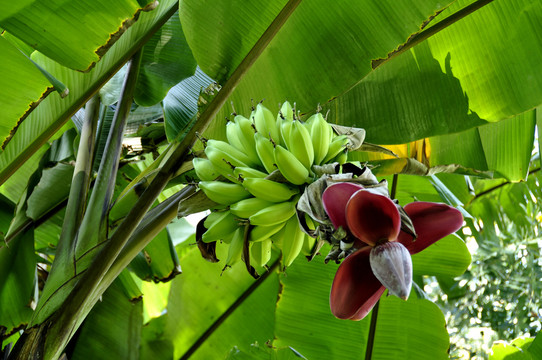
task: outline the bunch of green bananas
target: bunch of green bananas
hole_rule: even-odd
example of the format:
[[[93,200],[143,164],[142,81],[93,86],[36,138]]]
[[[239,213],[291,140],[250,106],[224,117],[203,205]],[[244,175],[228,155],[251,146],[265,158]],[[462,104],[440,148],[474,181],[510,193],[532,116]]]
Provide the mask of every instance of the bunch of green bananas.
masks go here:
[[[204,220],[205,232],[202,237],[203,242],[221,241],[229,245],[226,267],[242,259],[258,266],[265,266],[270,259],[273,244],[282,250],[282,268],[289,266],[301,252],[309,254],[316,240],[309,236],[300,228],[296,214],[296,204],[305,186],[316,180],[312,166],[335,162],[344,163],[346,159],[348,138],[344,135],[337,136],[319,111],[304,122],[299,119],[289,102],[285,102],[276,117],[259,102],[248,118],[235,114],[233,120],[226,124],[227,142],[218,140],[204,140],[206,158],[194,158],[193,163],[196,174],[200,178],[199,186],[209,199],[220,205]],[[243,259],[243,247],[248,238],[250,259]]]

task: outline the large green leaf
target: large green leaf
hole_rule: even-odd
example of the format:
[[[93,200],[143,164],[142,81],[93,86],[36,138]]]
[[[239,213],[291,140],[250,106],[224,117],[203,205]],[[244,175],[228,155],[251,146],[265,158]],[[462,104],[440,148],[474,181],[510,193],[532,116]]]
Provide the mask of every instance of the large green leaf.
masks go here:
[[[541,66],[528,52],[541,52],[537,39],[542,29],[541,16],[542,4],[531,0],[519,0],[511,2],[494,2],[455,23],[412,49],[381,63],[374,71],[370,61],[383,57],[401,44],[445,4],[415,1],[389,5],[385,2],[332,3],[315,1],[301,4],[267,49],[248,72],[231,97],[239,113],[248,112],[248,99],[265,99],[270,105],[286,100],[297,101],[298,109],[305,112],[315,108],[316,104],[334,99],[324,107],[331,109],[331,121],[366,128],[368,141],[378,143],[399,143],[430,136],[465,130],[485,123],[515,116],[532,108],[542,102]],[[184,1],[181,5],[181,20],[194,54],[205,72],[222,82],[229,76],[276,12],[276,7],[240,6],[235,0],[211,13],[205,2]],[[227,107],[218,115],[210,137],[224,136],[223,118],[231,109]],[[467,1],[462,1],[435,17],[435,23],[460,9]],[[210,24],[219,22],[224,24],[224,31],[217,37]],[[516,97],[510,88],[530,91],[528,96]],[[246,16],[229,16],[231,10]],[[239,32],[243,32],[245,42],[239,42]],[[494,99],[498,92],[499,103]],[[527,82],[533,87],[524,87]]]
[[[469,251],[464,242],[456,236],[450,235],[438,241],[423,251],[412,256],[413,268],[414,275],[429,275],[453,277],[462,275],[467,269],[471,262],[471,256]]]
[[[470,112],[468,100],[461,87],[460,81],[454,77],[449,61],[441,64],[434,58],[427,43],[422,43],[413,49],[391,60],[370,73],[345,94],[333,100],[325,107],[330,109],[331,121],[365,128],[367,132],[366,140],[373,143],[384,144],[394,144],[416,140],[423,137],[461,131],[484,123],[475,113]]]
[[[494,1],[428,40],[433,56],[443,65],[446,58],[450,58],[450,65],[469,99],[469,108],[483,119],[490,121],[498,121],[518,114],[533,108],[541,103],[542,85],[542,64],[536,59],[542,55],[542,46],[539,39],[542,34],[542,3],[535,0],[515,0],[513,1]],[[442,18],[453,13],[471,2],[470,0],[461,0],[455,2],[438,17]]]
[[[98,302],[88,316],[81,328],[80,335],[76,338],[73,353],[69,359],[86,359],[90,357],[104,359],[125,359],[136,360],[140,359],[139,352],[139,347],[143,320],[141,299],[134,300],[127,296],[124,289],[124,285],[117,280],[111,286],[104,294],[101,302]]]
[[[9,335],[16,331],[22,329],[28,322],[32,314],[31,302],[33,299],[35,288],[35,272],[36,260],[34,252],[34,234],[32,230],[29,230],[16,237],[8,246],[0,247],[0,329],[5,331],[5,335]]]
[[[495,176],[501,176],[513,181],[523,180],[527,175],[534,140],[535,120],[535,111],[529,111],[509,119],[496,123],[489,124],[465,131],[459,133],[430,138],[431,149],[430,166],[442,164],[459,164],[469,168],[483,171],[487,170],[495,172]]]
[[[370,316],[359,322],[335,319],[329,309],[329,293],[332,281],[337,265],[331,263],[324,266],[322,258],[318,257],[310,263],[299,260],[289,267],[286,275],[281,279],[282,289],[276,312],[276,330],[274,345],[279,347],[285,345],[291,346],[309,359],[327,359],[331,358],[364,359],[369,339],[369,330]],[[372,359],[446,359],[449,342],[443,314],[436,305],[426,300],[417,299],[413,293],[407,303],[392,296],[381,298],[378,314]]]
[[[243,301],[242,305],[235,309],[231,314],[201,345],[189,359],[202,359],[223,358],[233,346],[243,350],[248,349],[251,344],[257,343],[263,346],[273,340],[274,336],[274,322],[275,318],[274,313],[279,286],[277,273],[274,271],[270,276],[249,295],[247,299]]]
[[[260,100],[265,98],[270,110],[276,110],[275,106],[286,99],[297,103],[297,108],[306,112],[342,93],[371,71],[370,63],[371,59],[384,56],[412,34],[418,31],[421,24],[446,4],[437,1],[375,2],[371,1],[347,2],[310,1],[301,3],[290,18],[246,75],[230,99],[234,102],[236,111],[241,114],[250,113],[250,99]],[[283,5],[285,1],[265,2],[232,1],[223,3],[220,7],[201,1],[182,1],[181,6],[181,21],[189,43],[202,70],[221,84],[227,79]],[[223,118],[231,112],[230,106],[217,115],[216,132],[220,137],[224,135]],[[224,24],[219,35],[213,30],[216,23]],[[359,112],[355,118],[359,122]]]
[[[427,300],[415,298],[412,294],[407,303],[394,296],[381,297],[376,328],[373,353],[372,359],[381,359],[430,360],[449,359],[448,351],[449,345],[449,340],[444,316],[438,306]]]
[[[165,333],[174,345],[174,358],[181,358],[193,345],[236,301],[250,286],[254,280],[247,272],[243,264],[239,263],[222,273],[227,250],[225,246],[218,246],[218,258],[224,261],[217,263],[211,263],[204,260],[197,249],[193,248],[180,259],[181,264],[184,270],[182,275],[175,278],[172,282],[168,304],[168,315]],[[263,339],[264,343],[268,339]]]
[[[329,308],[329,293],[337,265],[331,262],[324,266],[322,257],[318,257],[310,262],[298,259],[287,269],[287,273],[281,277],[282,290],[277,304],[274,347],[291,346],[297,350],[309,359],[363,359],[365,351],[369,328],[370,316],[359,322],[348,321],[336,319],[332,314]]]
[[[88,73],[80,73],[61,66],[53,61],[38,53],[34,53],[34,60],[70,88],[70,94],[65,98],[61,100],[57,93],[47,97],[20,126],[18,130],[4,151],[0,155],[0,183],[4,182],[9,175],[16,169],[70,118],[70,116],[88,100],[135,52],[176,10],[176,1],[172,0],[161,1],[156,10],[140,14],[139,20],[131,27],[125,33],[110,49],[97,65]]]
[[[0,36],[0,52],[2,59],[2,64],[0,67],[0,89],[2,89],[0,100],[0,106],[2,110],[0,117],[0,141],[3,145],[5,141],[24,115],[32,108],[36,106],[39,101],[51,92],[52,88],[51,84],[28,58],[2,36]]]
[[[0,26],[49,57],[70,68],[81,70],[86,70],[93,66],[100,58],[139,16],[144,7],[148,6],[148,11],[155,7],[152,0],[123,0],[112,3],[104,0],[79,3],[64,1],[24,0],[5,4],[0,18]]]

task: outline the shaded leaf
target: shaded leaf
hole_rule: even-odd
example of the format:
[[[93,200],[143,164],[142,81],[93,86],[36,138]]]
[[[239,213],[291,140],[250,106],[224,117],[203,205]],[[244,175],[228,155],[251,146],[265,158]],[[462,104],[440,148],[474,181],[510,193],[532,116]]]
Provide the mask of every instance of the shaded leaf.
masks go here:
[[[32,314],[31,302],[34,300],[35,283],[36,269],[35,271],[36,261],[34,253],[34,237],[33,228],[19,235],[10,242],[9,246],[0,247],[0,305],[0,329],[4,328],[6,336],[12,334],[14,331],[22,329],[29,321]]]
[[[166,133],[169,140],[175,139],[179,133],[185,129],[196,114],[198,110],[198,99],[201,91],[209,86],[214,81],[210,78],[198,68],[194,75],[182,81],[170,89],[163,101],[165,121]]]
[[[142,62],[134,98],[137,103],[144,106],[148,106],[153,105],[161,101],[166,95],[170,88],[184,79],[193,75],[197,65],[187,44],[177,15],[173,15],[153,36],[145,45],[142,50]]]
[[[79,336],[75,338],[75,347],[70,359],[86,359],[90,356],[102,359],[140,359],[139,351],[142,323],[142,303],[140,299],[133,302],[126,295],[120,282],[116,280],[104,294],[101,302],[97,303],[87,317],[81,328]]]

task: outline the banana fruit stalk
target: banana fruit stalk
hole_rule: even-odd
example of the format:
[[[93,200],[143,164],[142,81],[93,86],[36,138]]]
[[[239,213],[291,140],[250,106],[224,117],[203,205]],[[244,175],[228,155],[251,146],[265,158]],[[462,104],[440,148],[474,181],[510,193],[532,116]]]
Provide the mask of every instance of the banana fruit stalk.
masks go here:
[[[316,240],[302,231],[295,213],[300,193],[315,180],[312,166],[335,162],[346,163],[348,139],[345,135],[338,136],[319,111],[303,122],[294,106],[285,101],[276,116],[259,102],[248,117],[236,114],[226,125],[226,140],[205,140],[204,157],[193,159],[194,168],[199,180],[199,187],[209,199],[219,204],[204,221],[205,232],[202,237],[203,242],[220,242],[221,246],[228,246],[226,268],[241,260],[264,267],[270,259],[272,246],[282,251],[282,269],[289,267],[300,253],[311,255]],[[244,243],[248,239],[248,249]]]

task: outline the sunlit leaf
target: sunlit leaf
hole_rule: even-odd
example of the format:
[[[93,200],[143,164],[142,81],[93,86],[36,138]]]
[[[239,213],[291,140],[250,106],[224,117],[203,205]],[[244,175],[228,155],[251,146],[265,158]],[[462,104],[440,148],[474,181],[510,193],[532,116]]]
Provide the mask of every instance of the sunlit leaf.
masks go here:
[[[52,90],[51,84],[28,58],[2,36],[0,36],[0,52],[2,60],[2,64],[0,67],[0,88],[2,89],[0,99],[0,106],[2,110],[0,117],[0,140],[2,144],[5,141],[24,115]]]
[[[0,20],[0,25],[14,35],[49,57],[68,67],[80,70],[85,70],[91,67],[99,59],[139,16],[144,7],[152,4],[152,0],[126,0],[118,1],[113,4],[106,1],[89,1],[82,4],[70,3],[55,3],[39,0],[25,0],[4,5]],[[147,8],[153,9],[154,5]]]
[[[69,119],[71,115],[87,101],[112,74],[120,68],[144,42],[153,31],[160,27],[176,10],[176,1],[172,0],[161,1],[156,9],[150,12],[141,13],[137,22],[127,30],[123,36],[113,45],[102,59],[90,72],[85,74],[68,69],[39,54],[35,53],[33,59],[70,88],[70,94],[62,100],[57,93],[47,97],[20,126],[17,132],[4,151],[0,155],[0,184],[16,169]]]
[[[463,274],[471,262],[471,255],[464,242],[456,236],[450,235],[438,241],[424,250],[412,256],[413,268],[414,275],[425,275],[448,276],[454,277]]]

